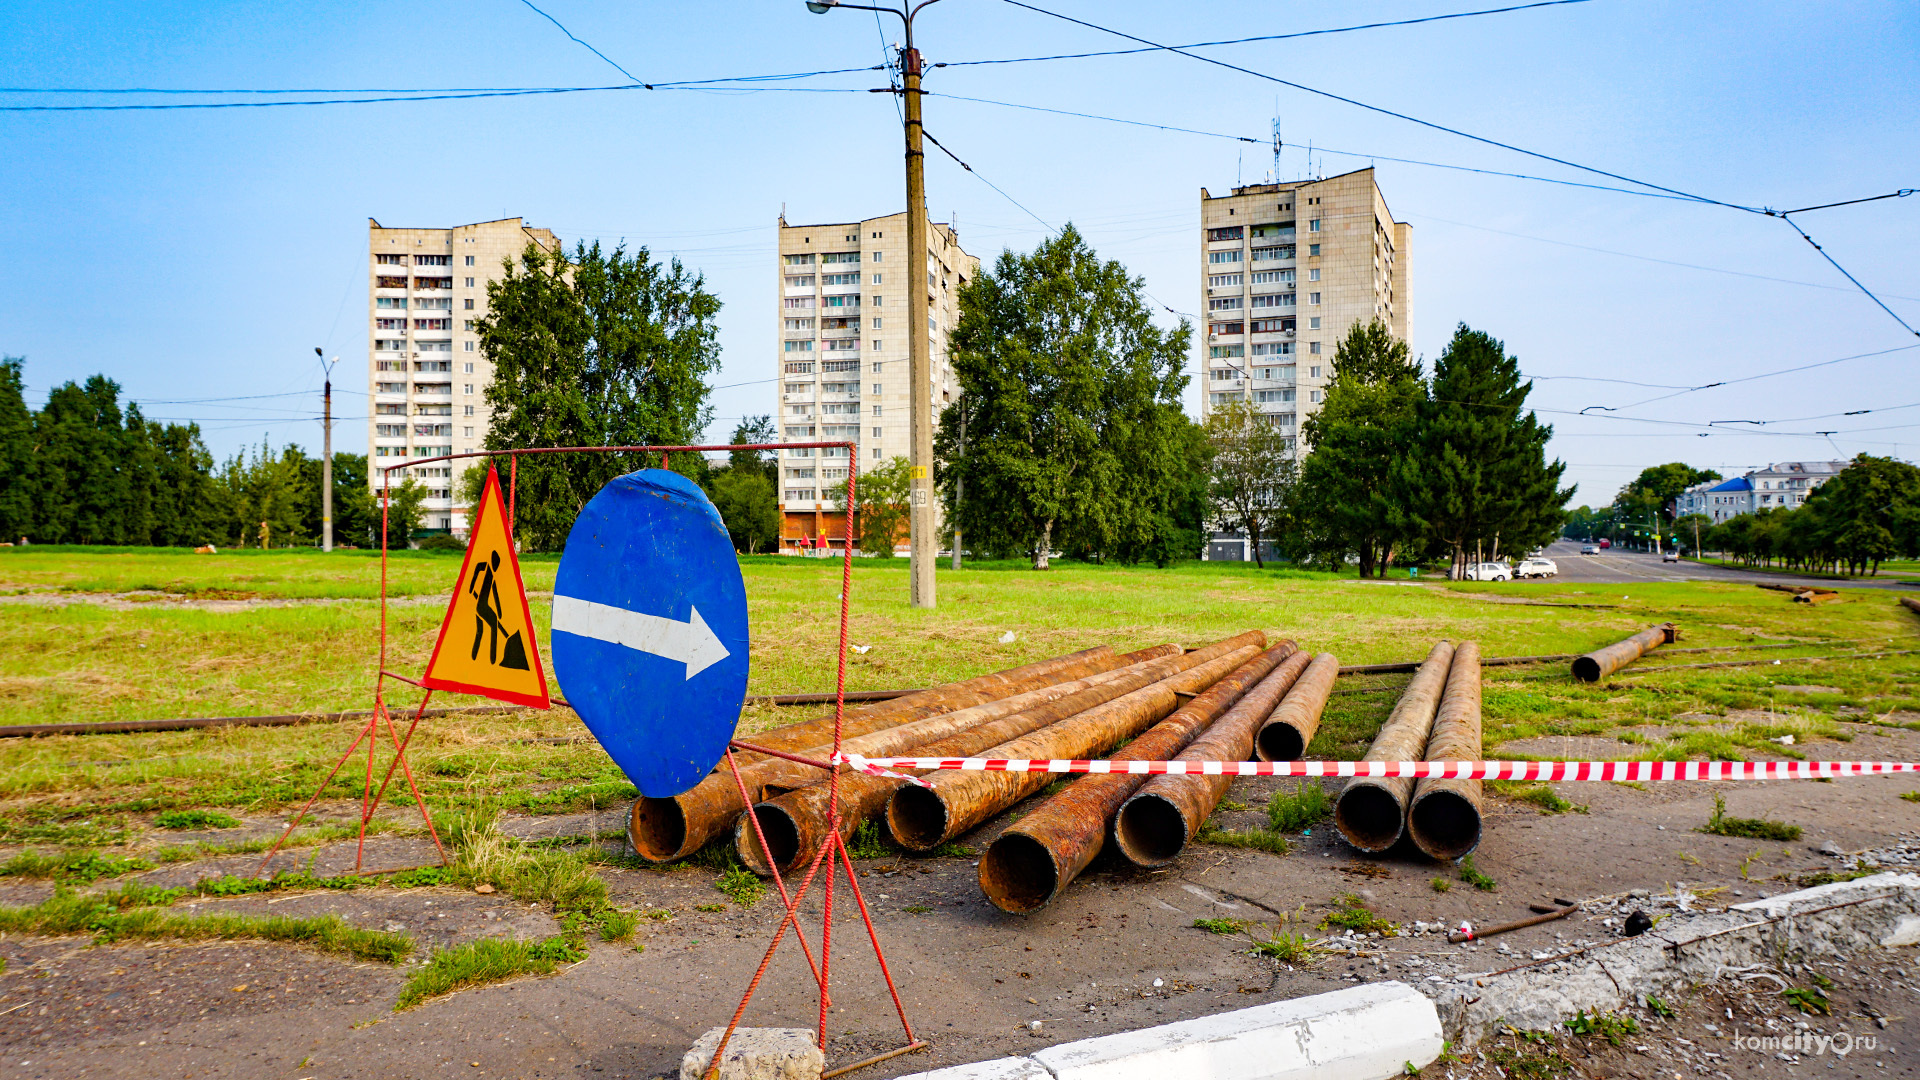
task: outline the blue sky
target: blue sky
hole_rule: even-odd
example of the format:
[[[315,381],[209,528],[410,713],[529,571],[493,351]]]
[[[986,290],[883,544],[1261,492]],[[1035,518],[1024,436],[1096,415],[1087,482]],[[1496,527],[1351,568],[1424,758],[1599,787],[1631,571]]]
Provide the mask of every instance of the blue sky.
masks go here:
[[[1,352],[25,356],[32,401],[58,382],[106,372],[153,416],[199,419],[217,455],[266,439],[318,447],[316,344],[342,359],[341,387],[360,390],[365,364],[365,224],[440,226],[515,215],[574,239],[646,245],[701,270],[724,303],[714,437],[744,414],[772,411],[774,221],[838,221],[899,211],[903,203],[896,107],[875,71],[782,84],[787,90],[643,90],[418,103],[201,111],[0,113]],[[1721,207],[1376,161],[1393,212],[1411,225],[1413,348],[1430,360],[1460,321],[1500,336],[1520,358],[1583,502],[1603,502],[1642,466],[1677,459],[1730,472],[1770,461],[1920,451],[1920,348],[1668,397],[1674,390],[1918,343],[1779,220]],[[1542,153],[1733,203],[1788,208],[1920,187],[1920,7],[1901,3],[1694,5],[1595,0],[1482,17],[1202,50],[1236,64]],[[934,70],[926,129],[1026,210],[936,152],[929,158],[929,206],[984,260],[1071,220],[1173,310],[1197,310],[1197,191],[1267,178],[1273,117],[1283,124],[1283,179],[1307,169],[1300,145],[1607,184],[1603,179],[1168,53]],[[519,0],[390,4],[215,2],[9,5],[0,11],[0,68],[9,87],[234,89],[583,86],[627,80]],[[644,82],[874,66],[899,30],[862,12],[809,15],[800,0],[683,4],[550,0],[541,7]],[[1500,6],[1459,0],[1322,4],[1051,2],[1042,6],[1166,43],[1294,32]],[[1802,226],[1911,324],[1920,322],[1920,195],[1802,215]],[[919,45],[932,63],[1124,47],[1122,40],[994,0],[943,0],[919,17]],[[983,98],[1256,138],[1255,144],[953,100]],[[337,396],[337,446],[363,449],[365,397]],[[162,99],[7,93],[0,104],[143,102]],[[1313,170],[1332,175],[1370,159],[1316,151]],[[1763,427],[1686,427],[1718,420],[1781,420]]]

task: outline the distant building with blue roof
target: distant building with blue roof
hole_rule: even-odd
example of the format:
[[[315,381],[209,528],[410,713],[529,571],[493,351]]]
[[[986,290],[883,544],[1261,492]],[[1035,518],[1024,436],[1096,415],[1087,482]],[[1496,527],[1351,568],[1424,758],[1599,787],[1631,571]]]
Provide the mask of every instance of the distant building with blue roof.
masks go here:
[[[1801,506],[1812,491],[1847,467],[1847,461],[1833,461],[1776,463],[1723,481],[1707,481],[1689,488],[1676,498],[1675,517],[1698,514],[1716,523],[1761,509],[1789,509]]]

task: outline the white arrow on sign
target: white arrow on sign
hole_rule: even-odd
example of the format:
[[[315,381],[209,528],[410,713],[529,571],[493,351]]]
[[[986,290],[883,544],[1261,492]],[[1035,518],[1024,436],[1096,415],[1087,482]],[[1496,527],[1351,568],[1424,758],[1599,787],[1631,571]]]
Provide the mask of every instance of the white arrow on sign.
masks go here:
[[[696,608],[691,609],[690,621],[683,622],[557,594],[553,602],[552,625],[554,630],[600,640],[685,663],[687,680],[731,654],[707,625]]]

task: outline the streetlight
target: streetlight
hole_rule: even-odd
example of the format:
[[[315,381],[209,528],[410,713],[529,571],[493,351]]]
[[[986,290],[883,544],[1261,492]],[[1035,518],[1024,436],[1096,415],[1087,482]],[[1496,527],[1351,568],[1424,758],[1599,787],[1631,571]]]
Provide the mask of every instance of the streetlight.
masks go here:
[[[912,607],[932,609],[936,606],[935,575],[936,536],[931,481],[933,450],[931,377],[928,296],[919,279],[927,273],[928,253],[927,220],[925,206],[921,95],[922,61],[913,43],[913,21],[919,12],[939,0],[924,0],[898,8],[846,3],[837,0],[806,0],[806,8],[816,15],[843,8],[895,14],[904,22],[905,44],[900,55],[904,86],[904,118],[907,216],[909,394],[911,500],[910,504],[910,602]]]

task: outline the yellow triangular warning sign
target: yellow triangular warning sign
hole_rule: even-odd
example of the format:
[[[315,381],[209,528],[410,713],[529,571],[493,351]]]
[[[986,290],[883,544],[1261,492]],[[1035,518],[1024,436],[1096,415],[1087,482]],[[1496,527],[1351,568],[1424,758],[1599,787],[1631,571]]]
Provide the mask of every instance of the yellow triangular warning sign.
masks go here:
[[[550,700],[496,471],[491,467],[473,517],[466,556],[422,684],[430,688],[480,695],[537,708],[550,708]]]

